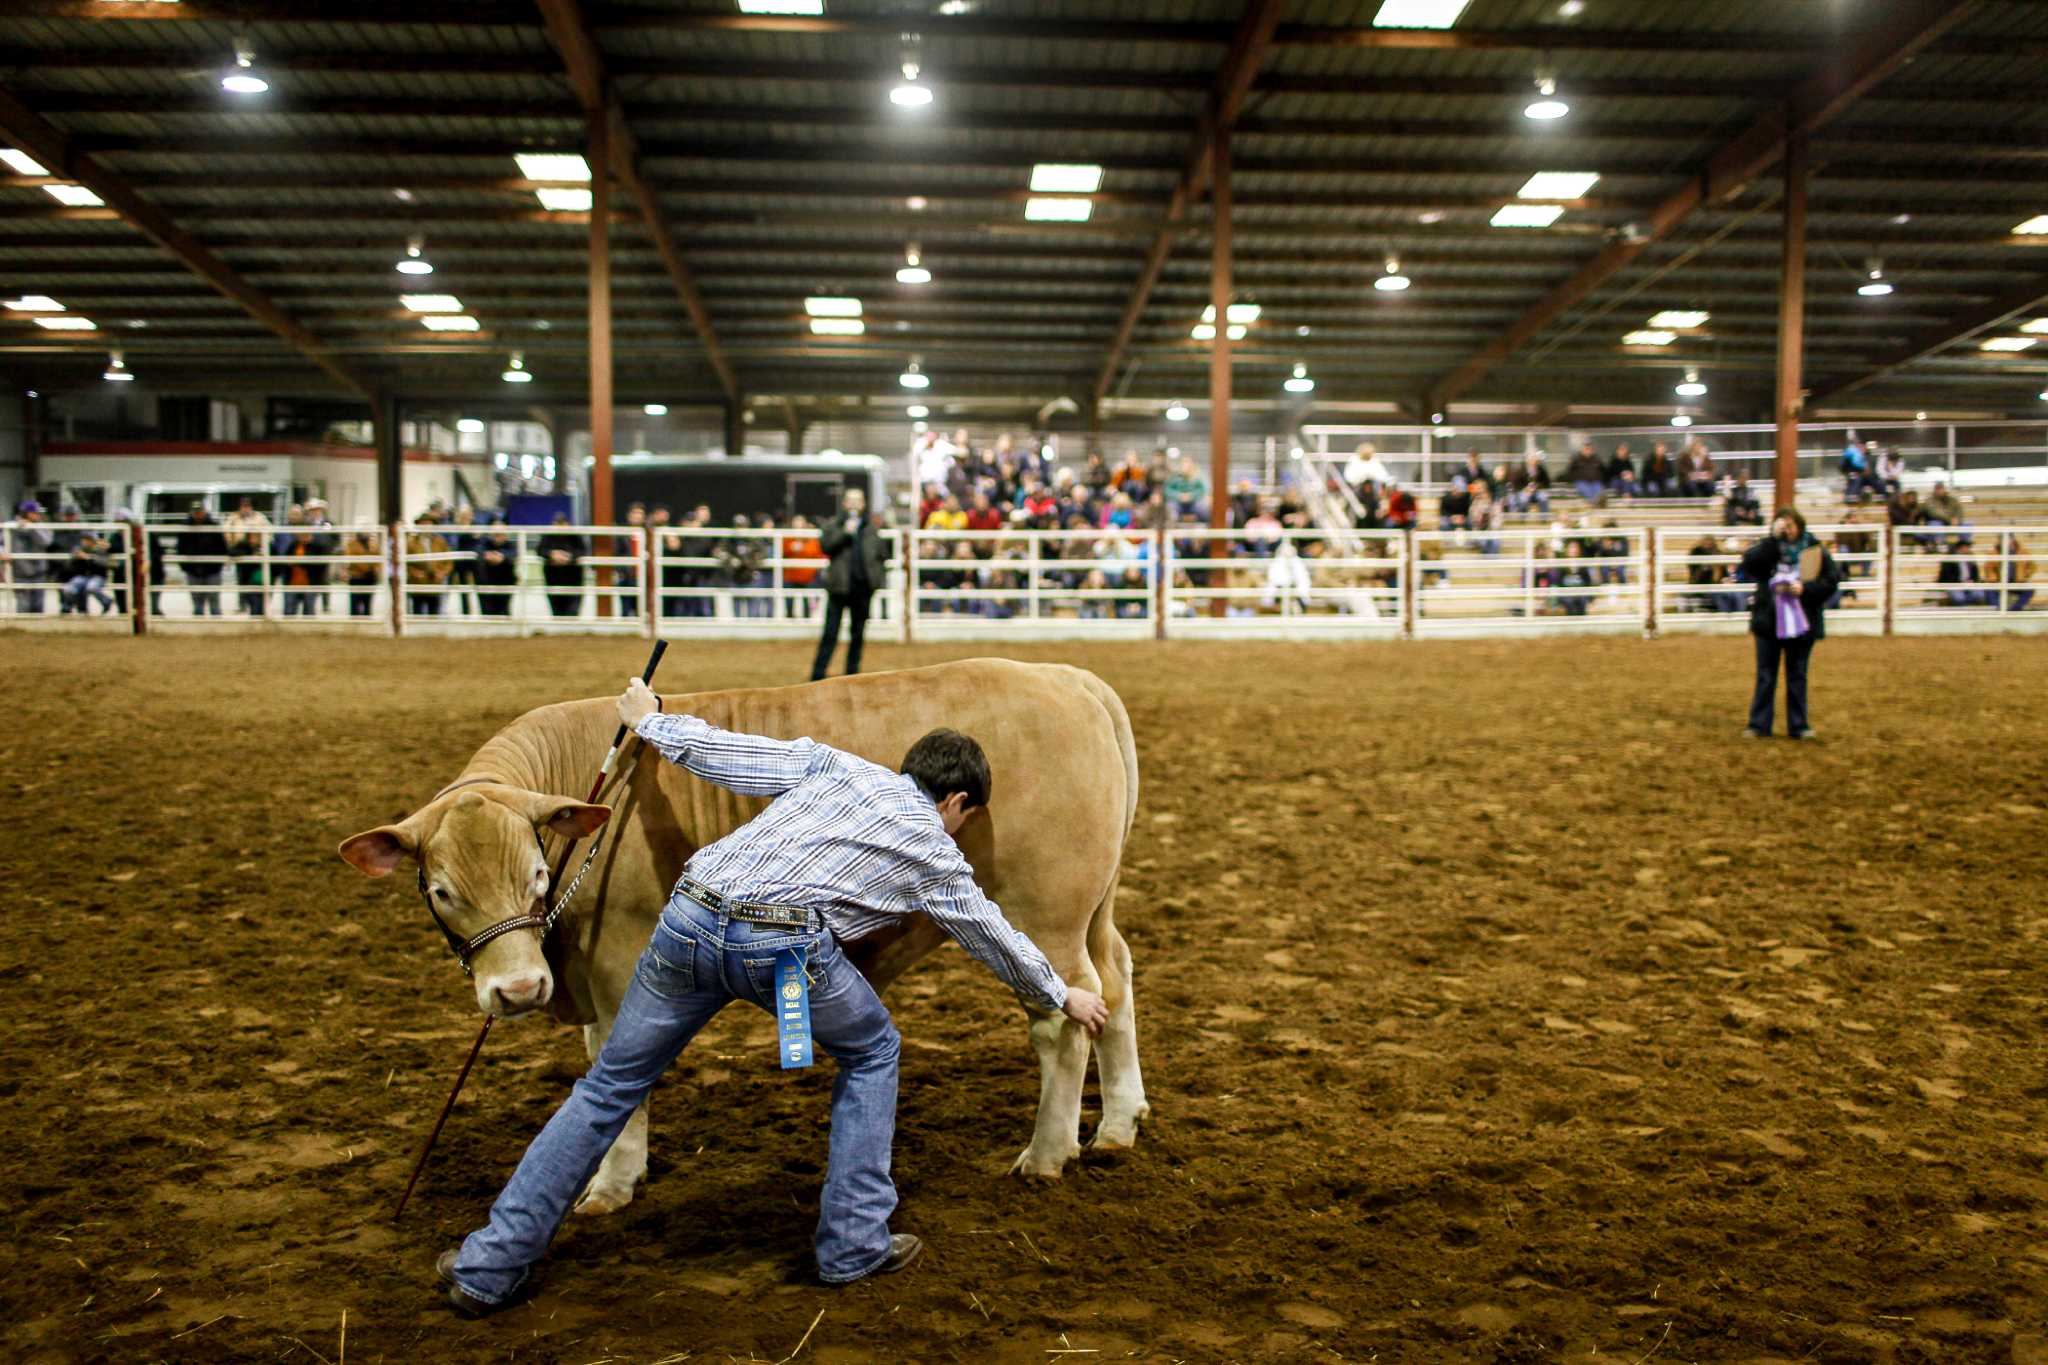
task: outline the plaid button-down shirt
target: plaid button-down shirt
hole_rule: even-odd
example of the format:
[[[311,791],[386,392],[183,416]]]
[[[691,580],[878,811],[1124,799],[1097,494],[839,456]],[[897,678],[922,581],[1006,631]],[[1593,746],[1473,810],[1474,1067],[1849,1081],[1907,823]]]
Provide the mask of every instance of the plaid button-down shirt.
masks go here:
[[[1057,1012],[1066,1003],[1067,987],[1041,951],[1011,924],[977,886],[970,865],[942,823],[935,805],[914,779],[807,738],[787,741],[723,731],[694,716],[655,713],[642,718],[635,731],[663,755],[695,775],[740,794],[776,798],[757,818],[693,855],[686,874],[702,885],[734,898],[817,909],[842,943],[873,932],[900,916],[922,912],[1028,1003]]]

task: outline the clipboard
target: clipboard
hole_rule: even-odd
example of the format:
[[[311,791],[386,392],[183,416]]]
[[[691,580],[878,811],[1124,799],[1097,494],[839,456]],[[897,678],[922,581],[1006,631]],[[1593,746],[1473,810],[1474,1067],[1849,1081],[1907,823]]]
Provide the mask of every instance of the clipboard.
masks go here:
[[[1817,579],[1822,569],[1824,550],[1819,544],[1806,548],[1799,556],[1798,567],[1800,577],[1803,583],[1812,583]]]

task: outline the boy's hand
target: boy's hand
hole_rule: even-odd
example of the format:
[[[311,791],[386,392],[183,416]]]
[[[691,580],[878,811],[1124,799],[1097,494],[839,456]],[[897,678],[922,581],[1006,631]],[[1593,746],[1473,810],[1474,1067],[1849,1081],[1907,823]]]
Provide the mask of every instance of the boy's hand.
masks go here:
[[[1084,989],[1070,986],[1063,1010],[1066,1016],[1082,1026],[1091,1038],[1099,1036],[1109,1016],[1108,1006],[1100,995]]]
[[[657,697],[643,681],[637,677],[629,680],[627,690],[618,698],[617,707],[621,722],[629,729],[636,729],[639,720],[659,709]]]

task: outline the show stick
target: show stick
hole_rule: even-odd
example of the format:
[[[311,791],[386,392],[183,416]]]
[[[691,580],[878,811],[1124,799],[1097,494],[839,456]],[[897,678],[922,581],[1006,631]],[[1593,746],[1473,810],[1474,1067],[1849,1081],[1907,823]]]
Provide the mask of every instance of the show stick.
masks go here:
[[[442,1109],[427,1138],[393,1216],[395,1222],[401,1217],[450,1113],[491,1029],[495,1016],[486,1013],[483,1023]],[[603,763],[586,799],[586,804],[594,802],[600,793],[628,733],[628,727],[622,723],[618,728]],[[656,640],[641,679],[649,685],[667,648],[668,641]],[[574,840],[565,849],[550,881],[550,894],[558,882],[574,845]]]

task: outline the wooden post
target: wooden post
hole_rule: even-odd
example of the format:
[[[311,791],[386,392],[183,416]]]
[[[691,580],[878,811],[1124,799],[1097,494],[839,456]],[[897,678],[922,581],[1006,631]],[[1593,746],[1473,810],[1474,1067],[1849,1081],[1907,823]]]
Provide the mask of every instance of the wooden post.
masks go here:
[[[148,594],[151,561],[144,522],[138,517],[125,523],[130,550],[127,567],[131,596],[132,633],[139,636],[147,633],[150,619]]]
[[[590,113],[587,121],[592,200],[589,225],[588,293],[589,366],[589,397],[591,524],[607,527],[615,523],[612,470],[613,430],[613,377],[611,271],[609,244],[611,172],[610,127],[607,112],[601,108]],[[615,603],[608,592],[599,591],[597,605],[599,618],[613,617]],[[612,554],[612,537],[598,536],[592,548],[600,558]],[[609,567],[598,569],[597,584],[600,589],[610,588],[615,578]]]
[[[1211,181],[1212,211],[1212,263],[1211,293],[1214,316],[1209,392],[1211,429],[1211,529],[1220,529],[1228,525],[1232,374],[1228,314],[1232,291],[1232,175],[1229,130],[1220,123],[1214,128]],[[1208,548],[1211,559],[1228,558],[1228,540],[1213,537]],[[1210,615],[1221,618],[1226,614],[1227,601],[1211,592]],[[1208,575],[1211,588],[1220,587],[1221,565],[1212,567]]]
[[[1775,509],[1790,508],[1796,501],[1798,425],[1804,402],[1803,377],[1803,352],[1808,163],[1807,135],[1795,129],[1787,138],[1785,153],[1777,368],[1776,421]]]

